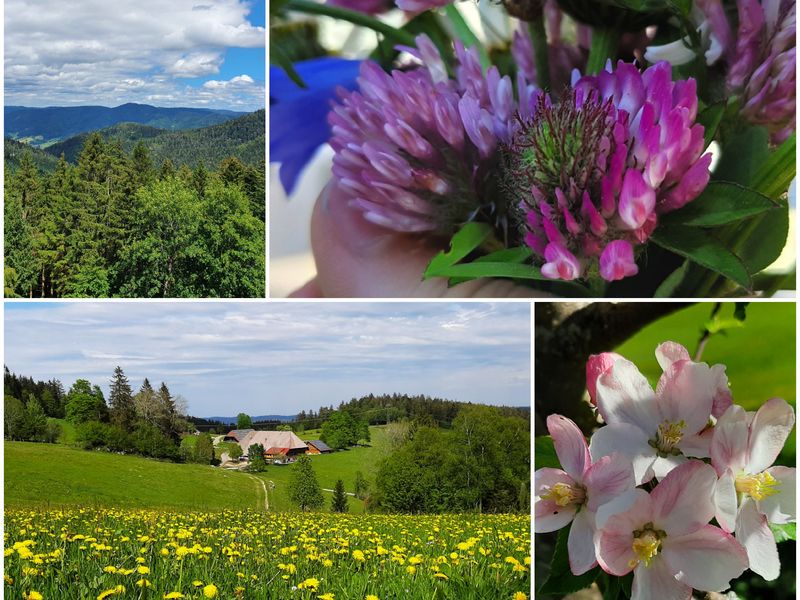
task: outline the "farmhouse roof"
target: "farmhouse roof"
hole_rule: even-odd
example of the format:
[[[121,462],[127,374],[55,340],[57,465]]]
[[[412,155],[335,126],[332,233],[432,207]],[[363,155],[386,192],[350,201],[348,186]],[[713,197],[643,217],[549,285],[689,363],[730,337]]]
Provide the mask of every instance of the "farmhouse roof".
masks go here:
[[[288,448],[271,447],[265,451],[266,454],[273,455],[284,455],[288,454],[290,449]]]
[[[329,451],[333,450],[324,442],[320,440],[310,440],[306,442],[308,445],[312,445],[320,451],[322,452]]]
[[[294,432],[288,431],[252,431],[243,439],[239,441],[245,456],[248,452],[250,445],[255,444],[261,444],[265,449],[274,448],[287,448],[291,450],[300,449],[307,450],[307,445]]]
[[[236,440],[241,442],[246,436],[248,434],[254,431],[253,429],[236,429],[232,430],[225,435],[225,439],[231,437],[236,439]]]

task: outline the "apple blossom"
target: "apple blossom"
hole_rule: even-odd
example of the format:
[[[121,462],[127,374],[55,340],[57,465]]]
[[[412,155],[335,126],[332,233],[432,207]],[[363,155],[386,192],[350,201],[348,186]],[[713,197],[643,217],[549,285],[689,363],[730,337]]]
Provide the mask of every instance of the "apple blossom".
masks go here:
[[[557,454],[564,469],[543,468],[535,471],[535,531],[539,533],[554,531],[572,523],[568,539],[568,551],[571,571],[576,575],[584,573],[596,565],[593,542],[595,530],[595,512],[598,507],[624,492],[634,487],[633,471],[629,460],[620,454],[612,454],[592,463],[586,442],[580,430],[573,421],[560,415],[550,415],[547,419],[547,425]]]
[[[630,490],[598,509],[596,517],[596,555],[601,568],[612,575],[623,576],[634,571],[631,600],[689,600],[692,596],[692,588],[705,591],[721,591],[727,588],[731,579],[739,576],[748,567],[747,554],[735,538],[718,527],[708,524],[715,511],[712,497],[716,480],[715,470],[699,460],[692,460],[675,468],[649,493],[642,489]]]
[[[719,476],[715,494],[717,520],[726,531],[734,532],[747,551],[751,569],[769,581],[779,576],[780,568],[776,543],[768,524],[785,524],[796,520],[795,494],[795,468],[772,466],[793,427],[795,420],[793,409],[782,399],[773,397],[752,414],[737,406],[732,406],[720,418],[715,428],[711,446],[712,464]]]

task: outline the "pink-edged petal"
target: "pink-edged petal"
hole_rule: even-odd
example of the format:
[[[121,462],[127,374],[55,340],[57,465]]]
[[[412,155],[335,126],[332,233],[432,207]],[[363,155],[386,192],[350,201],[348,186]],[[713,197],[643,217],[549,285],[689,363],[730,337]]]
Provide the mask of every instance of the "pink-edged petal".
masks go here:
[[[778,493],[769,496],[757,502],[758,510],[766,516],[769,522],[775,524],[784,524],[796,521],[796,468],[776,466],[766,470],[778,481],[777,489]]]
[[[723,529],[728,532],[733,532],[735,529],[736,519],[738,511],[738,503],[737,494],[735,488],[735,478],[732,471],[728,469],[722,475],[717,482],[714,493],[715,515],[717,521]]]
[[[689,435],[683,438],[677,446],[685,456],[697,458],[710,458],[710,446],[713,434],[713,428],[708,428],[699,434]]]
[[[695,434],[704,428],[708,422],[712,409],[716,386],[716,382],[709,367],[704,363],[696,363],[689,361],[676,361],[671,364],[661,376],[656,389],[656,397],[659,411],[663,418],[672,423],[685,421],[684,435]]]
[[[661,556],[657,556],[648,567],[641,563],[635,569],[631,592],[631,600],[689,600],[692,596],[692,591],[690,587],[676,579],[670,566]]]
[[[578,259],[561,243],[551,240],[549,244],[545,247],[544,255],[546,262],[541,268],[541,272],[544,277],[551,279],[572,280],[581,277],[582,271],[582,267]]]
[[[546,493],[549,488],[558,483],[574,485],[574,480],[564,471],[551,468],[543,468],[535,471],[534,476],[534,528],[536,533],[545,533],[557,530],[565,526],[573,519],[578,507],[573,504],[563,507],[548,499],[542,499],[541,496]]]
[[[631,460],[627,457],[620,453],[614,453],[608,456],[602,456],[585,472],[583,482],[586,488],[587,500],[587,506],[590,511],[596,511],[599,506],[610,501],[624,492],[634,488],[636,484]]]
[[[680,536],[699,529],[708,523],[714,514],[713,494],[717,479],[714,469],[701,461],[693,460],[674,468],[655,488],[651,493],[655,526],[660,529],[665,530],[669,536]]]
[[[728,588],[731,580],[742,574],[748,565],[748,558],[744,549],[733,536],[714,526],[708,525],[690,534],[675,537],[669,536],[663,542],[663,557],[671,567],[678,580],[698,590],[719,592]]]
[[[712,409],[712,414],[715,418],[719,418],[733,403],[733,398],[729,386],[728,379],[726,373],[726,367],[723,365],[712,365],[711,370],[716,382],[716,389]]]
[[[633,247],[630,243],[624,240],[615,240],[606,245],[601,254],[599,263],[601,277],[607,281],[617,281],[638,274],[638,269],[634,257]]]
[[[739,511],[736,523],[736,538],[746,549],[750,569],[768,581],[776,579],[780,572],[780,563],[775,539],[768,525],[766,517],[758,512],[756,505],[750,498],[745,498]]]
[[[603,570],[614,575],[623,576],[632,570],[631,563],[637,558],[632,546],[633,540],[633,531],[650,521],[652,513],[649,494],[642,489],[634,489],[624,493],[608,503],[600,507],[595,517],[598,534],[595,538],[597,560]]]
[[[659,481],[663,480],[672,470],[688,461],[686,457],[678,455],[679,456],[674,456],[670,455],[665,457],[658,456],[653,463],[652,470],[654,477]]]
[[[747,459],[747,444],[748,434],[747,416],[743,408],[734,404],[720,417],[714,428],[710,449],[712,464],[720,475],[730,468],[735,472],[741,471],[745,466]]]
[[[594,514],[584,507],[575,517],[572,523],[568,537],[568,553],[571,572],[576,576],[587,572],[597,564],[594,547]]]
[[[672,363],[682,360],[691,360],[691,356],[686,348],[680,344],[672,341],[667,341],[659,345],[656,349],[655,354],[662,371],[666,371]]]
[[[795,417],[791,406],[784,400],[780,398],[772,398],[759,408],[750,427],[749,452],[747,471],[751,473],[759,473],[772,465],[783,447],[794,425]]]
[[[589,394],[591,403],[596,406],[596,389],[597,379],[604,373],[611,368],[616,360],[622,357],[618,354],[611,352],[605,352],[600,354],[590,356],[587,362],[586,369],[586,380],[587,390]]]
[[[655,209],[656,199],[655,192],[644,179],[640,171],[633,169],[628,169],[625,173],[620,194],[620,199],[618,207],[618,212],[623,229],[635,230],[643,226]]]
[[[547,428],[553,440],[554,447],[562,467],[576,482],[581,483],[583,479],[583,475],[591,463],[591,459],[586,441],[581,431],[573,421],[561,415],[554,414],[547,417]]]
[[[597,380],[597,401],[598,410],[607,424],[625,423],[633,424],[645,432],[655,434],[659,423],[655,395],[648,381],[639,371],[633,363],[621,357],[604,373]]]
[[[653,475],[651,468],[656,457],[655,449],[648,444],[648,435],[636,426],[625,423],[618,423],[599,428],[592,436],[590,440],[590,454],[595,462],[618,451],[632,461],[635,483],[640,484],[652,479]]]

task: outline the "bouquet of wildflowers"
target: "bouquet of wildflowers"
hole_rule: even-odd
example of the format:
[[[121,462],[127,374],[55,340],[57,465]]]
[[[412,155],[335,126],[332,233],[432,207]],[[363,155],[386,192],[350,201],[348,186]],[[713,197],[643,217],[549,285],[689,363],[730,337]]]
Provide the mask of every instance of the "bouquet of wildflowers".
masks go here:
[[[754,413],[734,404],[724,366],[693,362],[684,346],[667,341],[656,348],[656,356],[663,371],[655,391],[634,364],[614,352],[591,357],[586,367],[589,398],[604,422],[587,443],[579,428],[570,420],[557,414],[547,417],[547,425],[560,468],[540,468],[534,473],[535,532],[543,533],[561,530],[548,580],[541,586],[541,593],[568,593],[603,578],[606,596],[615,598],[624,591],[632,598],[690,599],[693,590],[721,592],[748,568],[768,581],[777,578],[781,570],[775,537],[795,539],[795,468],[773,465],[795,424],[793,408],[779,397],[768,400]]]
[[[372,56],[356,65],[327,58],[293,62],[292,49],[273,33],[272,58],[287,74],[272,77],[272,159],[282,162],[281,178],[288,189],[316,146],[327,141],[334,150],[332,182],[366,220],[402,235],[429,236],[448,248],[430,262],[425,275],[457,282],[479,277],[505,277],[557,295],[701,296],[770,294],[794,281],[764,272],[790,243],[788,190],[795,174],[795,0],[502,0],[502,8],[514,34],[484,42],[462,16],[464,3],[436,0],[370,0],[331,0],[325,5],[306,0],[283,0],[272,5],[274,24],[297,13],[325,14],[377,32]],[[303,106],[297,114],[309,135],[296,135],[290,106]],[[402,27],[389,26],[383,14],[402,12]]]

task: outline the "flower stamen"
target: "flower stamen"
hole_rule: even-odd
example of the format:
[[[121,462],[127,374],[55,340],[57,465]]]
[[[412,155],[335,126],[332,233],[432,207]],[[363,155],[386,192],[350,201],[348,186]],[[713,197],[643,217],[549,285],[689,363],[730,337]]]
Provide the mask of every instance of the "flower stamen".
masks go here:
[[[681,454],[680,450],[675,446],[682,440],[684,435],[683,430],[686,425],[684,420],[677,422],[671,422],[665,419],[659,426],[655,437],[647,442],[651,447],[655,448],[660,457],[665,457],[671,455],[677,455]]]
[[[775,489],[779,486],[780,482],[769,473],[765,471],[756,475],[741,475],[735,479],[735,490],[739,493],[751,496],[754,500],[761,500],[769,496],[780,493],[780,489]]]
[[[565,483],[560,482],[555,484],[540,497],[545,500],[553,500],[558,506],[565,507],[571,504],[582,504],[586,494],[582,488]]]
[[[652,529],[652,523],[648,523],[643,530],[637,530],[633,532],[634,538],[632,544],[632,549],[637,557],[629,561],[629,566],[634,569],[640,562],[644,562],[645,566],[649,567],[653,559],[658,553],[660,549],[662,539],[666,536],[665,532]]]

